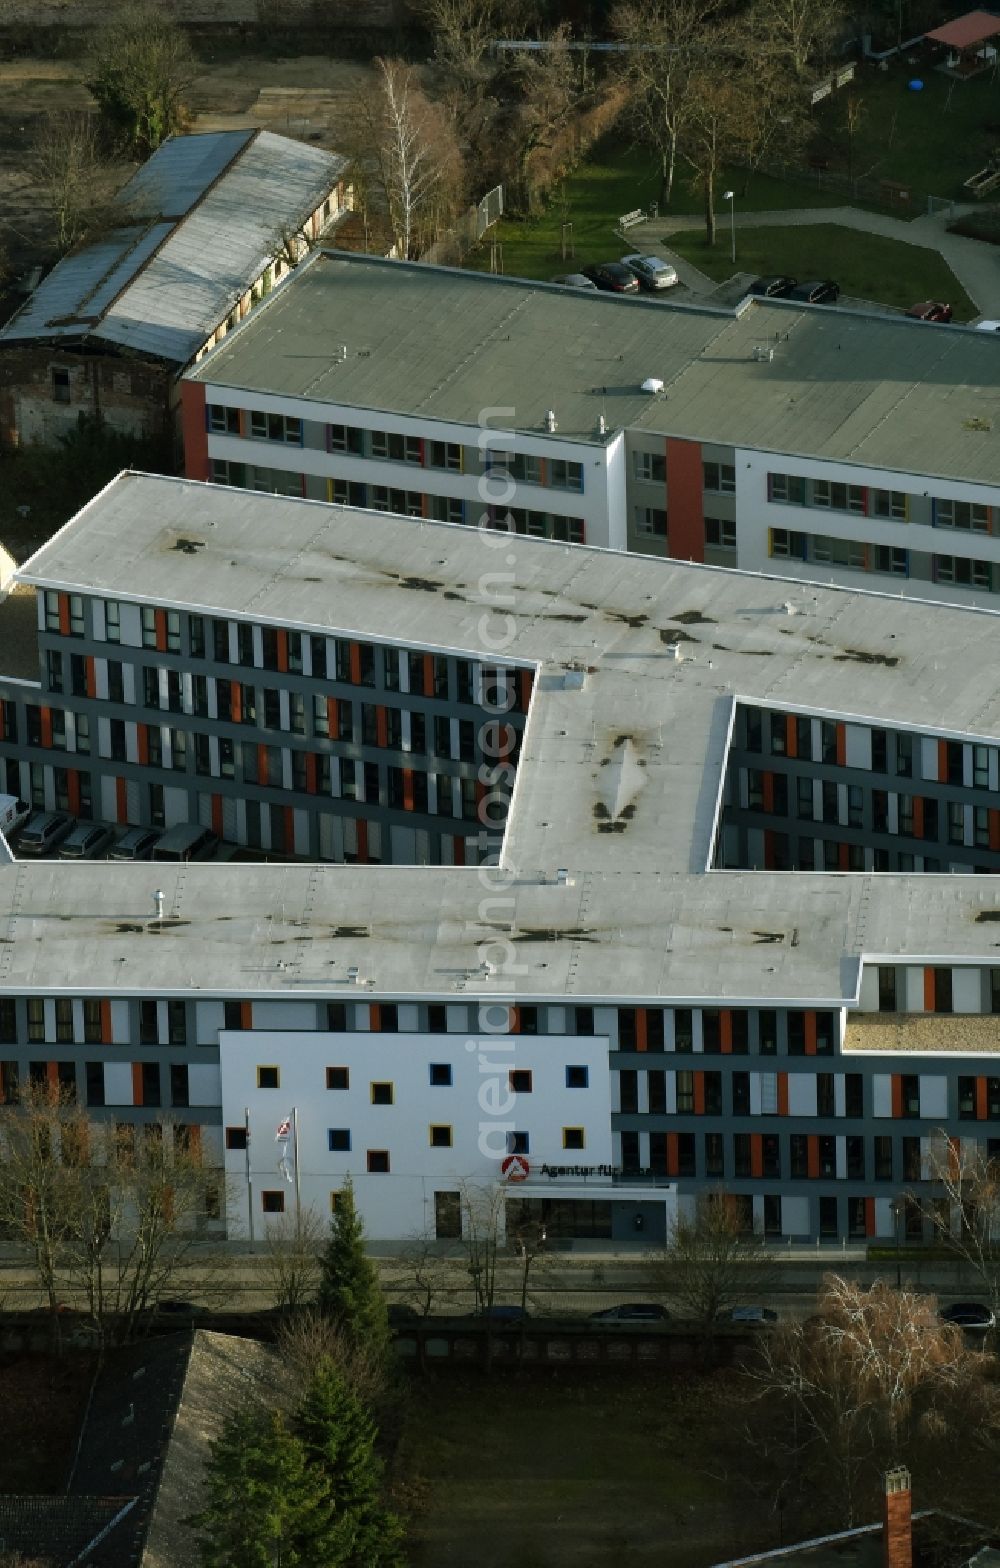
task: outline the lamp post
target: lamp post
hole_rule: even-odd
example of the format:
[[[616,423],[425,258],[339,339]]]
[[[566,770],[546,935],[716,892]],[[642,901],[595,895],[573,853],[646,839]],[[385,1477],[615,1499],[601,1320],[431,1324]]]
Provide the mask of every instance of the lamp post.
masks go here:
[[[735,266],[736,256],[735,229],[735,191],[731,189],[725,191],[723,194],[724,199],[729,202],[730,206],[731,224],[731,256],[732,262]]]
[[[905,1210],[905,1203],[902,1197],[896,1197],[891,1204],[891,1210],[894,1222],[895,1249],[896,1259],[896,1287],[897,1291],[901,1290],[900,1226]]]

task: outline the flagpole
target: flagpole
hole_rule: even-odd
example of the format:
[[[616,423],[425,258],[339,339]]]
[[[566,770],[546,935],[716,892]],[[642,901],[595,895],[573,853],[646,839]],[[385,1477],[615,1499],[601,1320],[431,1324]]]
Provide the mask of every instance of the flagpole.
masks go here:
[[[248,1215],[249,1250],[252,1255],[255,1251],[254,1238],[254,1215],[251,1173],[250,1132],[250,1109],[245,1107],[245,1145]]]
[[[298,1112],[297,1107],[293,1107],[292,1116],[293,1150],[296,1209],[296,1234],[301,1235],[301,1196],[299,1158],[298,1123]]]

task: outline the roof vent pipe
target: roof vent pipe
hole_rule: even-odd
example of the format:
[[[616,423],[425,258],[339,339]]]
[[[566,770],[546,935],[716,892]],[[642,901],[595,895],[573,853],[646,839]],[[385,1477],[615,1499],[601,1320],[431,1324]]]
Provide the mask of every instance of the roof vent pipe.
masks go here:
[[[641,385],[641,390],[645,393],[652,395],[657,395],[663,392],[664,386],[662,379],[652,376],[645,379]]]
[[[558,429],[555,411],[550,408],[545,415],[544,422],[545,428],[548,433],[553,433]]]
[[[607,424],[605,415],[603,413],[599,416],[598,425],[598,434],[603,437],[607,432]]]
[[[159,921],[163,919],[164,900],[165,898],[163,891],[158,889],[153,893],[154,911],[154,918]]]

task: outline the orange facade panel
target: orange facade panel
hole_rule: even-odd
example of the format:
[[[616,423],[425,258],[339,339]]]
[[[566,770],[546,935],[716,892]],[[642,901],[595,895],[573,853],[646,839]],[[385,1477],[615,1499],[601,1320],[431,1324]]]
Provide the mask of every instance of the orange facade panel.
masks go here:
[[[701,443],[675,438],[667,438],[666,445],[668,536],[668,554],[677,559],[698,562],[704,562],[705,527],[704,518],[704,480]]]

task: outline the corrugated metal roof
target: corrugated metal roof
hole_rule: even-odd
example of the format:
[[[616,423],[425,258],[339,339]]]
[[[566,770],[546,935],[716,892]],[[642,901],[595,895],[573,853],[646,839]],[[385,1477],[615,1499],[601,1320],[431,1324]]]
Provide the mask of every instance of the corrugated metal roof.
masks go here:
[[[283,228],[294,228],[320,203],[347,167],[345,158],[266,132],[228,132],[170,139],[121,192],[121,202],[148,222],[125,227],[60,262],[0,335],[0,344],[57,336],[92,337],[181,365],[189,362],[280,247]]]

